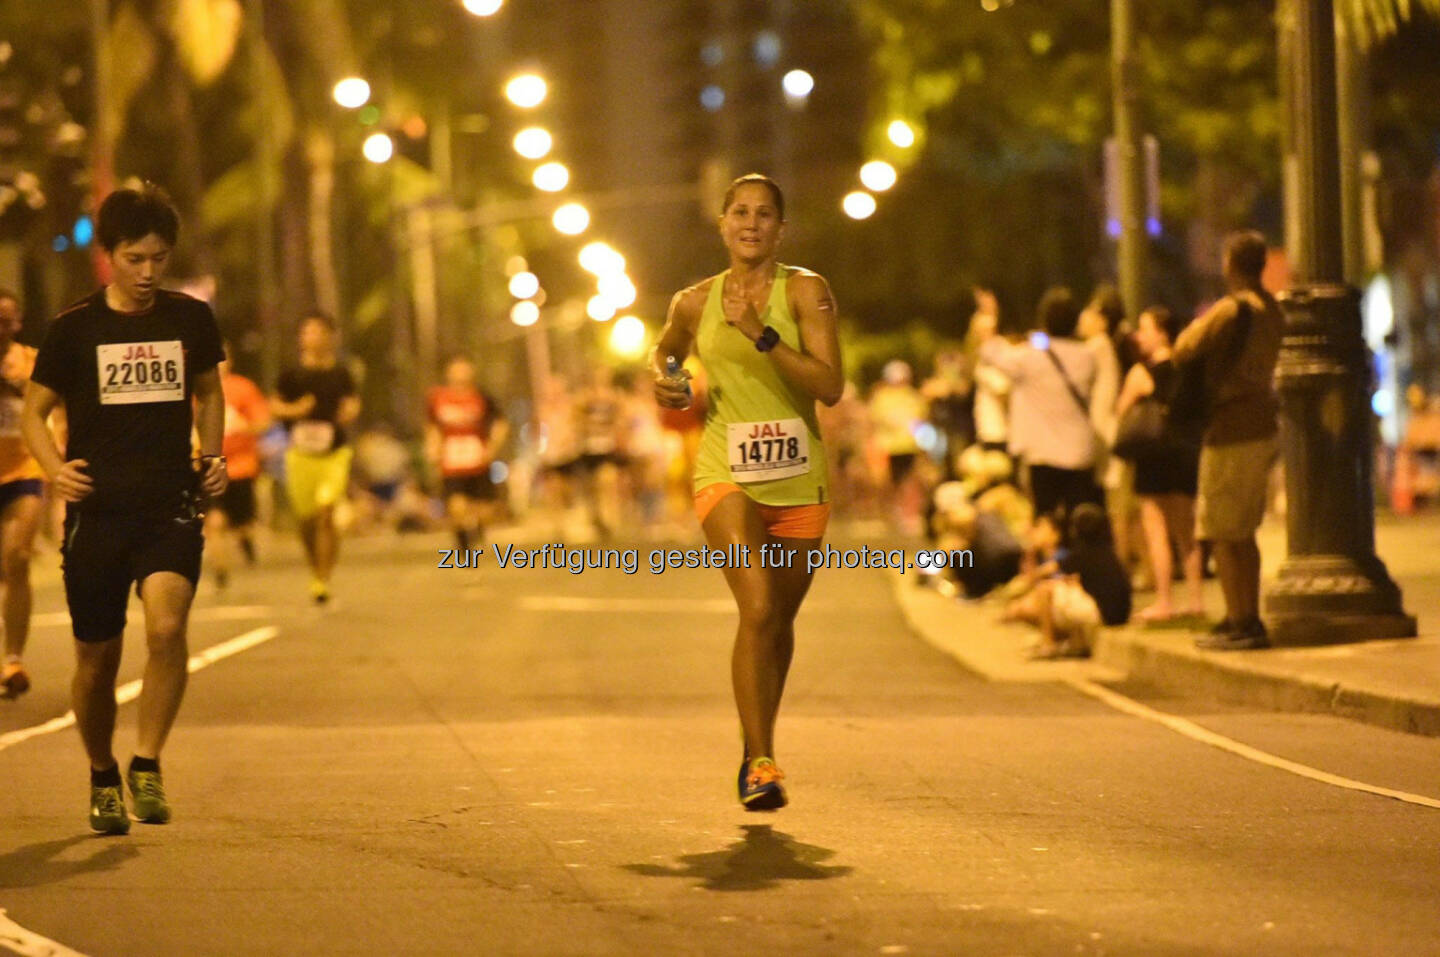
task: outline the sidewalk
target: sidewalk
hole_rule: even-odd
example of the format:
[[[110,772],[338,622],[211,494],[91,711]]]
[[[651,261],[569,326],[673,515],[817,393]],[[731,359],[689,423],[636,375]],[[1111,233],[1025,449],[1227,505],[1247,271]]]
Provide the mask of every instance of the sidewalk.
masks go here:
[[[1418,617],[1420,638],[1250,652],[1211,653],[1194,648],[1195,631],[1139,625],[1104,630],[1090,661],[1030,662],[1025,654],[1035,632],[1019,626],[998,623],[999,605],[994,599],[972,604],[945,598],[932,589],[916,587],[916,576],[896,576],[897,597],[911,627],[931,644],[993,681],[1057,681],[1085,679],[1103,682],[1128,681],[1260,708],[1329,713],[1405,732],[1440,736],[1440,583],[1440,515],[1430,514],[1403,519],[1379,518],[1377,550],[1403,591],[1406,610]],[[1265,574],[1271,575],[1284,556],[1284,528],[1274,524],[1262,530],[1260,541]],[[1218,618],[1223,605],[1217,585],[1209,581],[1205,600],[1213,618]],[[1136,595],[1137,610],[1150,602],[1150,595]]]

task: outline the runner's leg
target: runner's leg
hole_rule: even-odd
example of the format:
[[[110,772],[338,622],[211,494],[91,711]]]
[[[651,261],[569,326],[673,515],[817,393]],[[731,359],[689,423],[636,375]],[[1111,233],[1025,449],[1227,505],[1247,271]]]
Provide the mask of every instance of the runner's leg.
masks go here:
[[[121,659],[122,637],[118,635],[110,639],[96,642],[76,641],[77,665],[72,684],[72,702],[78,728],[93,770],[103,770],[116,766],[112,745],[117,707],[115,695],[115,683]]]
[[[38,495],[21,495],[9,504],[0,515],[0,566],[4,577],[3,617],[6,655],[22,656],[27,642],[32,603],[30,568],[34,539],[44,512],[44,500]]]
[[[184,576],[176,572],[162,571],[150,574],[143,581],[140,589],[145,615],[148,655],[139,707],[139,723],[136,756],[154,759],[158,757],[177,715],[188,678],[187,620],[195,589]]]

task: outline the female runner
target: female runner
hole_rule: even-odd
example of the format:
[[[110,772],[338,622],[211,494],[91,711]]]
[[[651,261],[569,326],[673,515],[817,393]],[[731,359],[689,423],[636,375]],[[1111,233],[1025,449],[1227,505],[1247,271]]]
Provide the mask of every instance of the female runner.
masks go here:
[[[785,226],[783,194],[776,183],[764,175],[750,174],[733,181],[725,196],[718,226],[730,259],[729,269],[675,295],[653,358],[656,400],[664,407],[684,408],[690,400],[684,380],[667,373],[667,359],[682,362],[693,347],[706,368],[710,402],[694,476],[695,508],[711,548],[748,545],[749,567],[727,568],[724,572],[740,613],[732,660],[732,682],[744,738],[744,752],[738,780],[739,798],[747,810],[775,810],[788,802],[774,758],[774,726],[794,646],[794,621],[812,579],[805,562],[806,551],[820,546],[830,511],[825,459],[815,413],[816,399],[831,406],[840,399],[843,387],[835,304],[825,279],[807,270],[777,263],[776,256]],[[778,562],[766,545],[779,545],[789,562]]]

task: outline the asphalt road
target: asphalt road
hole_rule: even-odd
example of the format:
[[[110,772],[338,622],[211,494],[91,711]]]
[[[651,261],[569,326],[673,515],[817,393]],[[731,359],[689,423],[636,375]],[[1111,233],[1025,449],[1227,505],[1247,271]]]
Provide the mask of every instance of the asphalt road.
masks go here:
[[[740,748],[727,677],[733,617],[719,571],[681,570],[641,572],[496,569],[488,551],[478,570],[436,569],[438,538],[351,542],[337,578],[337,608],[310,609],[292,550],[272,544],[270,565],[240,575],[224,597],[202,592],[192,632],[192,652],[269,625],[276,636],[196,673],[163,763],[176,820],[107,839],[88,833],[86,768],[75,730],[67,728],[0,749],[0,906],[15,925],[88,955],[309,954],[1440,954],[1440,811],[1323,785],[1205,746],[1055,684],[986,684],[906,632],[883,570],[822,571],[804,613],[777,745],[793,804],[775,815],[743,813],[732,790]],[[1321,716],[1258,714],[1192,701],[1144,699],[1267,751],[1370,783],[1440,798],[1440,743]],[[67,710],[70,644],[53,575],[43,575],[30,660],[37,688],[0,709],[0,732],[34,726]],[[134,704],[122,708],[117,753],[126,760],[134,741]],[[0,949],[39,954],[32,939],[0,930]],[[124,681],[138,676],[140,641],[127,650]]]

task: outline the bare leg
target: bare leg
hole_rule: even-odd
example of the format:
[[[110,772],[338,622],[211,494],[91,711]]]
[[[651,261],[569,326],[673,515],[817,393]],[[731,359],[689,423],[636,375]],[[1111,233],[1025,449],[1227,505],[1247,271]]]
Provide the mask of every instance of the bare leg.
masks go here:
[[[227,519],[223,511],[212,504],[205,517],[206,562],[216,577],[217,582],[223,582],[229,572],[231,565],[231,555],[229,527]]]
[[[319,581],[328,583],[332,574],[338,551],[338,535],[334,522],[334,506],[326,505],[319,507],[314,515],[302,523],[302,537],[305,541],[307,554],[312,571]]]
[[[185,577],[173,572],[157,572],[147,577],[141,584],[141,596],[145,611],[148,656],[139,706],[139,723],[136,756],[146,758],[158,758],[179,710],[188,678],[187,618],[195,589]]]
[[[1165,514],[1166,524],[1177,550],[1184,558],[1183,571],[1190,597],[1188,611],[1195,615],[1204,615],[1202,554],[1194,535],[1194,515],[1195,501],[1193,497],[1181,494],[1170,494],[1160,498],[1160,505]]]
[[[72,684],[72,702],[78,726],[92,770],[103,770],[116,766],[112,748],[117,706],[115,698],[115,682],[121,660],[122,637],[118,635],[113,638],[97,642],[76,642],[77,665]]]
[[[703,525],[711,548],[740,544],[750,546],[750,567],[727,568],[723,572],[736,600],[740,618],[732,655],[732,682],[748,755],[774,757],[774,726],[793,651],[793,618],[811,578],[803,568],[760,568],[760,547],[773,540],[799,550],[795,561],[804,562],[804,550],[816,544],[810,540],[777,540],[769,537],[756,507],[743,493],[728,494],[708,515]]]
[[[3,616],[5,654],[17,657],[22,655],[27,643],[32,603],[30,568],[34,539],[44,511],[44,502],[38,495],[22,495],[7,506],[0,520],[0,568],[3,572],[4,584],[3,607],[0,611]]]
[[[1157,620],[1167,618],[1173,614],[1172,597],[1172,576],[1173,566],[1170,537],[1165,515],[1158,496],[1145,495],[1140,497],[1140,512],[1146,547],[1154,579],[1156,598],[1155,603],[1139,615],[1142,620]]]

